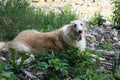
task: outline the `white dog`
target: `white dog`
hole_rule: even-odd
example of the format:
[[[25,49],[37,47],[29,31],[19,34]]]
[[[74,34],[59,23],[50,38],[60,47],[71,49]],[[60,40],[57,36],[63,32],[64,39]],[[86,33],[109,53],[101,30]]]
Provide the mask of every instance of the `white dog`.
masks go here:
[[[80,20],[76,20],[72,21],[68,24],[59,29],[55,30],[56,31],[46,32],[44,33],[33,30],[25,30],[18,34],[13,41],[8,42],[3,46],[2,50],[8,50],[9,47],[12,47],[18,50],[20,54],[29,53],[31,53],[33,58],[33,53],[39,53],[45,51],[51,50],[55,51],[59,52],[57,51],[62,51],[68,49],[69,47],[73,47],[78,48],[82,51],[84,50],[86,46],[85,33],[86,27],[84,23]]]

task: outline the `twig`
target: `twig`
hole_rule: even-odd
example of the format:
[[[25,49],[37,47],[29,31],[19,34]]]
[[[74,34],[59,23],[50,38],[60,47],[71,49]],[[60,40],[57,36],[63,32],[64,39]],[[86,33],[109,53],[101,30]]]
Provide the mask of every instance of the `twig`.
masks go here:
[[[112,66],[112,64],[108,62],[104,62],[102,61],[99,63],[107,65]]]
[[[91,57],[95,59],[97,59],[97,58],[101,61],[105,61],[106,59],[99,57],[96,56],[98,55],[90,54]]]
[[[100,53],[105,56],[114,56],[116,54],[120,54],[120,51],[113,51],[101,50],[94,50],[99,53]],[[92,48],[91,50],[93,50]]]
[[[22,70],[23,74],[24,73],[29,77],[33,79],[36,79],[37,77],[33,75],[29,72],[23,69]]]

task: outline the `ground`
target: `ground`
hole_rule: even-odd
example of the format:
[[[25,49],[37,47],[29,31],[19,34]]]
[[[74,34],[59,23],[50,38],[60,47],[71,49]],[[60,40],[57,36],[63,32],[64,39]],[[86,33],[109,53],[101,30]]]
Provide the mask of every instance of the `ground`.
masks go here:
[[[110,0],[53,0],[55,1],[49,0],[46,2],[43,0],[31,0],[31,5],[37,7],[41,7],[46,10],[47,8],[47,10],[53,8],[51,9],[55,9],[56,11],[60,9],[58,8],[64,8],[62,7],[68,4],[70,4],[72,7],[72,9],[75,13],[80,15],[86,18],[88,18],[96,12],[100,12],[102,16],[103,15],[105,17],[109,17],[114,14],[112,14],[113,8],[113,4],[111,4]]]
[[[87,42],[87,48],[94,50],[103,50],[103,54],[102,52],[100,52],[102,56],[99,57],[101,57],[100,66],[101,71],[105,72],[106,73],[112,73],[114,62],[114,56],[113,58],[114,53],[111,56],[110,53],[112,52],[120,52],[120,31],[115,29],[112,29],[111,25],[105,25],[107,24],[99,26],[98,25],[92,26],[94,25],[88,26],[87,36],[86,34]],[[56,1],[49,0],[46,2],[43,0],[31,0],[31,5],[36,7],[37,8],[41,8],[41,7],[47,11],[47,10],[52,9],[56,11],[57,12],[59,12],[65,5],[70,4],[72,8],[73,11],[80,16],[85,17],[83,18],[87,19],[91,16],[96,12],[100,12],[104,17],[111,17],[113,9],[112,4],[111,6],[110,0],[54,0]],[[44,75],[47,74],[44,70],[42,71],[36,69],[35,66],[36,62],[32,62],[34,63],[30,63],[28,67],[28,65],[23,66],[20,72],[18,73],[17,73],[14,71],[12,72],[16,73],[17,77],[18,77],[22,80],[32,80],[32,78],[34,78],[38,80],[46,80]],[[72,69],[70,75],[74,75],[74,71]],[[92,55],[93,59],[96,60],[95,57],[95,55]],[[46,57],[43,57],[43,61],[44,59]],[[68,78],[67,80],[72,80]],[[50,57],[50,61],[52,60]],[[0,45],[2,45],[1,43]],[[73,59],[73,56],[72,57]],[[41,57],[40,58],[41,60]]]

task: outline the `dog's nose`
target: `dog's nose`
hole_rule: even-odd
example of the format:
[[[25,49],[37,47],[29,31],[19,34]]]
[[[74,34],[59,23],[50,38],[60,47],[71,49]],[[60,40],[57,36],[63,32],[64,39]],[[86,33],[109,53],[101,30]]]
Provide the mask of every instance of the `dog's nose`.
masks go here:
[[[78,33],[82,33],[82,30],[79,30]]]

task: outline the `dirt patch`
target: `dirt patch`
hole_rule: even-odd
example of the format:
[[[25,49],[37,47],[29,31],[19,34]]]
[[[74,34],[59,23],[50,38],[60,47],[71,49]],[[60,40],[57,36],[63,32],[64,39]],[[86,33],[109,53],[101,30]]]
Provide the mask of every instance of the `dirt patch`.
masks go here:
[[[32,0],[31,3],[32,6],[38,7],[42,7],[44,9],[48,9],[52,8],[56,10],[57,8],[61,8],[62,9],[65,5],[70,4],[72,6],[72,10],[77,14],[79,15],[83,15],[82,16],[87,18],[94,14],[96,12],[100,12],[102,16],[103,15],[105,17],[109,17],[114,14],[112,14],[113,9],[113,5],[112,5],[110,0],[76,0],[78,1],[74,0],[53,0],[55,1],[49,0],[46,2],[43,0]]]

